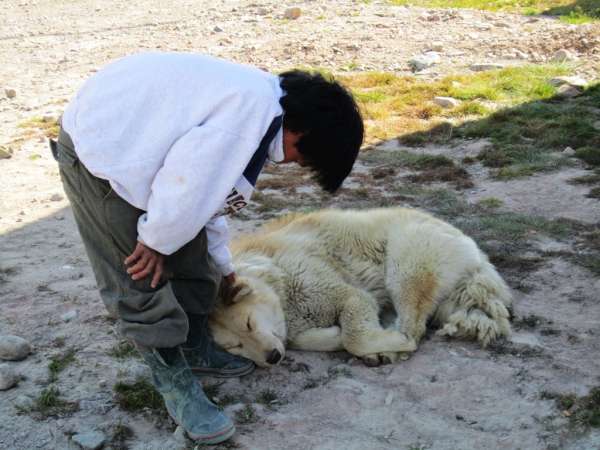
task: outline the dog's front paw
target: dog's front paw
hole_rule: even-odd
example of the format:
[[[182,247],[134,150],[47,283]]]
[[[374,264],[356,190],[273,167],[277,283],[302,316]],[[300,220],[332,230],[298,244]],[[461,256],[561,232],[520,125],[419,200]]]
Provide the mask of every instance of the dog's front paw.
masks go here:
[[[381,365],[395,364],[398,360],[404,360],[408,359],[411,353],[409,352],[383,352],[379,353],[376,353],[363,356],[363,360],[366,365],[372,367],[378,367]]]

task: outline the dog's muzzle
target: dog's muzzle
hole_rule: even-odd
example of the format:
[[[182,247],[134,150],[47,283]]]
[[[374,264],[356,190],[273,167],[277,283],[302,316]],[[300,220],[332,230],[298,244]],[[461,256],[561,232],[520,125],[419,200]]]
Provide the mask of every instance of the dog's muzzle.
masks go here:
[[[282,356],[278,349],[274,349],[267,358],[266,362],[270,364],[277,364],[282,358]]]

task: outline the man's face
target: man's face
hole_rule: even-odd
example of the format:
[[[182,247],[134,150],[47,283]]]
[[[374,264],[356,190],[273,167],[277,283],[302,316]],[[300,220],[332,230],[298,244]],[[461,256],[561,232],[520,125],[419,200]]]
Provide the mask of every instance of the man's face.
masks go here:
[[[290,163],[294,162],[303,167],[305,166],[302,156],[297,149],[296,145],[301,136],[300,134],[296,134],[288,130],[284,129],[283,132],[283,147],[284,159],[278,163],[281,164]]]

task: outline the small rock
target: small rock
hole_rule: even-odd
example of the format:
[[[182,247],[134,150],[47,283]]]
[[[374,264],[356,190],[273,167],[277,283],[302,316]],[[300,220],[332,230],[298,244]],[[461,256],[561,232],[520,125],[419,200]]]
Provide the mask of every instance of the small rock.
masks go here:
[[[62,220],[64,219],[64,215],[60,214],[58,214],[54,217],[58,220]]]
[[[568,157],[572,157],[575,153],[575,151],[574,149],[570,147],[566,147],[563,151],[562,154]]]
[[[59,428],[63,428],[66,424],[66,422],[64,420],[60,419],[56,421],[56,426]]]
[[[8,158],[12,158],[14,152],[12,148],[10,147],[6,147],[0,146],[0,159]]]
[[[422,70],[430,67],[437,63],[439,63],[441,59],[438,53],[434,52],[428,52],[423,55],[415,57],[410,60],[410,65],[416,70]]]
[[[0,391],[9,389],[19,383],[20,379],[11,366],[7,364],[0,364]]]
[[[385,400],[385,405],[387,406],[391,405],[394,396],[393,392],[390,392],[387,396]]]
[[[459,105],[459,101],[450,97],[435,97],[433,100],[434,103],[443,107],[444,108],[448,108],[450,109],[455,107]]]
[[[90,432],[92,433],[78,434],[72,436],[72,441],[79,445],[82,449],[87,450],[94,450],[98,449],[103,446],[106,440],[103,434],[98,432]]]
[[[428,21],[441,21],[442,19],[441,15],[437,13],[432,13],[434,14],[430,14],[427,18]]]
[[[548,83],[554,86],[558,86],[567,85],[578,88],[583,88],[589,85],[588,84],[587,81],[580,77],[576,76],[561,76],[557,77],[553,77]]]
[[[138,364],[132,368],[131,371],[132,374],[135,379],[140,381],[145,380],[149,380],[151,377],[151,371],[149,367],[145,365],[141,364]]]
[[[44,115],[42,119],[43,123],[52,123],[56,122],[57,119],[56,116],[46,115]]]
[[[483,30],[489,30],[493,27],[492,24],[488,23],[477,23],[474,25],[476,29]]]
[[[301,17],[302,13],[300,8],[296,7],[290,7],[292,8],[287,8],[284,13],[284,18],[286,19],[293,20],[298,18]]]
[[[503,28],[510,28],[510,24],[509,24],[506,22],[499,21],[494,24],[496,27]]]
[[[528,19],[527,23],[534,23],[539,21],[541,19],[534,17],[532,17]]]
[[[16,405],[22,408],[27,409],[33,404],[34,400],[30,397],[26,395],[18,395],[13,402]]]
[[[58,62],[61,63],[65,63],[69,61],[68,57],[66,55],[64,56],[60,59],[59,60]]]
[[[257,11],[257,15],[266,15],[270,13],[271,11],[269,8],[265,7],[258,7]]]
[[[63,200],[63,196],[62,195],[58,193],[55,193],[51,196],[50,201],[59,201]]]
[[[552,58],[553,61],[568,61],[573,60],[573,56],[570,51],[566,50],[567,49],[563,49],[557,51]]]
[[[322,375],[322,377],[327,379],[328,377],[329,379],[329,375],[327,371],[324,371]]]
[[[5,90],[5,94],[7,98],[11,99],[16,97],[17,93],[15,89],[11,88],[6,88]]]
[[[555,95],[558,97],[565,98],[573,98],[581,95],[581,92],[576,88],[568,85],[564,85],[560,87],[557,90]]]
[[[115,405],[113,404],[100,404],[98,407],[98,409],[99,413],[103,415],[108,413],[109,412],[113,409]]]
[[[24,359],[31,350],[31,346],[26,340],[16,336],[10,335],[0,336],[0,359],[9,360],[19,360]]]
[[[598,130],[600,130],[600,121],[598,121],[594,124],[594,128]]]
[[[77,311],[73,310],[60,316],[61,320],[65,321],[63,322],[68,322],[76,318],[77,316]]]
[[[221,29],[218,25],[214,27],[213,30],[215,32],[223,32],[223,31],[222,27]]]
[[[431,51],[432,50],[436,52],[441,52],[444,50],[444,46],[443,42],[439,41],[435,41],[430,44]]]
[[[106,387],[107,383],[107,381],[103,379],[101,380],[99,380],[98,385],[99,383],[99,387],[103,388]]]
[[[469,69],[476,72],[483,71],[495,70],[499,70],[504,68],[504,65],[500,64],[492,63],[477,63],[470,66]]]
[[[79,409],[85,411],[89,411],[94,409],[98,407],[98,403],[94,401],[88,400],[81,400],[79,403]]]
[[[185,433],[184,429],[180,426],[178,426],[173,434],[173,438],[178,442],[184,444],[186,444],[186,440]]]

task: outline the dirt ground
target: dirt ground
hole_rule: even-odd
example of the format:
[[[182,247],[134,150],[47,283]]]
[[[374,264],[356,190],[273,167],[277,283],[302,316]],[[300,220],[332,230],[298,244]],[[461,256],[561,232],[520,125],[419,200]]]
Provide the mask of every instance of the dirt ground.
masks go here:
[[[23,414],[13,405],[48,388],[48,363],[72,348],[75,357],[54,382],[66,402],[115,405],[114,382],[148,378],[140,359],[111,357],[105,353],[119,344],[102,304],[43,130],[31,120],[58,116],[82,83],[97,69],[122,56],[140,51],[186,51],[206,53],[275,70],[319,66],[333,71],[382,70],[410,74],[409,58],[422,53],[429,42],[444,42],[440,63],[417,75],[431,80],[452,72],[468,72],[469,64],[490,61],[510,65],[551,58],[555,51],[566,47],[578,58],[575,72],[590,81],[597,80],[600,57],[600,24],[568,25],[552,18],[463,10],[430,10],[441,20],[422,20],[425,9],[353,2],[316,0],[294,5],[254,4],[237,0],[201,1],[2,0],[0,10],[0,87],[16,89],[15,98],[0,97],[0,145],[14,148],[14,157],[0,160],[0,268],[11,269],[0,284],[0,335],[19,335],[30,342],[33,350],[25,360],[9,363],[22,378],[16,387],[0,392],[0,449],[77,449],[70,436],[97,430],[107,436],[106,448],[157,449],[194,447],[190,440],[184,445],[173,438],[175,427],[169,419],[148,410],[128,412],[116,407],[62,411],[55,415]],[[514,287],[514,334],[510,341],[484,350],[471,342],[446,340],[430,332],[412,358],[392,366],[369,368],[346,353],[288,352],[282,365],[269,370],[259,369],[241,379],[228,380],[213,396],[239,400],[223,409],[236,422],[237,434],[223,448],[258,449],[600,449],[600,431],[571,426],[552,400],[541,398],[544,391],[584,395],[600,383],[600,279],[589,270],[556,255],[533,270],[521,273]],[[600,200],[585,197],[589,188],[568,184],[566,180],[587,173],[576,159],[575,166],[557,173],[506,181],[492,181],[486,168],[477,163],[468,167],[476,186],[457,193],[460,201],[472,203],[491,196],[504,201],[500,209],[596,224],[600,217]],[[280,197],[315,205],[361,207],[365,201],[364,181],[375,168],[360,161],[341,196],[321,200],[318,190],[304,185]],[[229,221],[234,235],[249,232],[270,216],[255,209]],[[411,149],[419,152],[442,153],[456,159],[477,153],[485,143],[469,141],[447,148]],[[551,240],[532,231],[531,251],[572,249],[573,242]],[[121,424],[130,427],[134,434],[123,444],[109,441]],[[294,21],[282,20],[285,6],[299,6],[305,15]],[[261,176],[263,181],[287,175],[284,169],[276,168]],[[525,59],[503,58],[514,49],[532,55]],[[381,184],[379,188],[394,204],[405,205]],[[277,198],[281,190],[264,188],[262,193]],[[394,140],[379,146],[390,151],[398,148]],[[257,15],[258,6],[270,8],[270,14]],[[60,319],[75,310],[75,319]],[[57,192],[63,199],[50,200]]]

